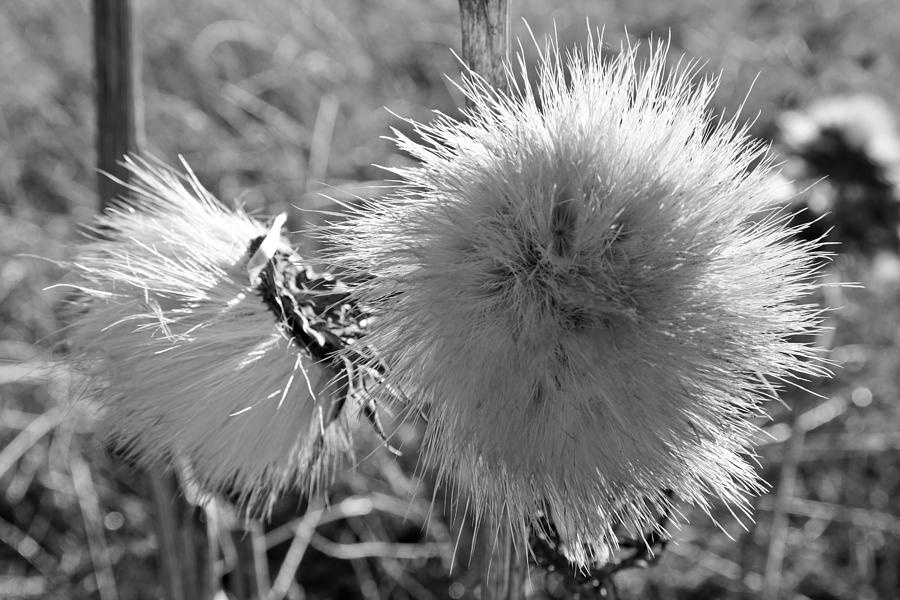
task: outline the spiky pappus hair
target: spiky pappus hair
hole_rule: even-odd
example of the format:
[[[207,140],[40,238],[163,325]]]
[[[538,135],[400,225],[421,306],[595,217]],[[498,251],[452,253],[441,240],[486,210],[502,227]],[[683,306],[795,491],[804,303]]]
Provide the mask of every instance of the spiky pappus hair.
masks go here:
[[[708,511],[713,499],[746,512],[749,497],[763,488],[747,458],[762,402],[774,396],[772,384],[827,371],[801,336],[817,331],[820,309],[806,303],[823,256],[814,243],[797,241],[768,186],[773,162],[736,119],[712,119],[707,110],[717,80],[697,78],[694,65],[667,66],[665,44],[652,44],[646,60],[631,46],[609,60],[601,56],[602,43],[591,37],[584,51],[563,52],[551,41],[541,54],[533,87],[520,51],[517,77],[509,67],[505,92],[469,71],[459,84],[469,104],[463,121],[439,114],[431,123],[409,122],[415,134],[394,133],[398,147],[418,161],[414,166],[389,169],[400,178],[396,192],[370,201],[328,230],[341,243],[332,260],[373,276],[353,292],[376,317],[364,341],[387,367],[385,380],[420,406],[430,405],[424,464],[475,504],[476,514],[518,529],[522,540],[538,515],[549,515],[570,544],[570,559],[582,565],[602,559],[615,544],[617,523],[638,534],[671,507],[669,492]]]
[[[360,334],[363,318],[347,300],[338,281],[307,266],[280,235],[284,214],[268,228],[240,210],[226,210],[200,183],[185,163],[186,175],[159,163],[132,157],[125,160],[130,173],[129,196],[96,218],[86,241],[76,248],[65,284],[73,288],[67,339],[73,361],[90,376],[86,394],[103,408],[102,428],[113,444],[145,465],[186,463],[194,480],[207,492],[225,492],[249,508],[263,510],[278,493],[290,487],[312,492],[328,479],[335,464],[350,448],[348,420],[354,375],[336,353]]]

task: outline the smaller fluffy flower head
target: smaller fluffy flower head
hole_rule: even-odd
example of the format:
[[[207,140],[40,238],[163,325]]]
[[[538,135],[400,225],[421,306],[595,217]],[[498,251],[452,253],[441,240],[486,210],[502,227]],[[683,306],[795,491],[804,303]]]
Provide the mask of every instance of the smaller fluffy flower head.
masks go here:
[[[102,429],[113,443],[143,464],[186,464],[194,480],[207,492],[225,491],[254,508],[262,508],[273,495],[289,487],[317,487],[328,475],[338,455],[349,449],[345,404],[350,400],[351,375],[334,356],[359,334],[359,319],[332,277],[312,272],[281,236],[282,216],[269,229],[239,210],[226,210],[190,173],[184,175],[152,162],[129,158],[131,196],[96,219],[91,237],[77,248],[66,284],[74,289],[67,337],[73,360],[90,376],[87,394],[103,408]]]
[[[657,45],[643,62],[632,48],[607,61],[593,40],[584,52],[564,56],[553,46],[542,52],[536,85],[510,74],[507,91],[496,90],[471,72],[460,83],[470,104],[463,122],[442,115],[430,124],[411,123],[416,135],[395,134],[399,147],[419,161],[416,166],[393,170],[403,181],[395,194],[372,201],[331,230],[347,249],[336,260],[372,275],[356,292],[376,317],[365,340],[387,368],[386,381],[414,403],[431,406],[425,462],[474,498],[475,510],[519,527],[548,512],[573,546],[573,558],[583,564],[615,543],[615,524],[646,530],[669,502],[666,490],[704,508],[712,498],[740,507],[761,486],[746,459],[753,418],[775,383],[796,374],[819,372],[810,349],[794,340],[817,327],[817,309],[797,303],[814,287],[811,278],[818,259],[811,244],[797,241],[775,210],[778,196],[769,186],[771,166],[764,152],[735,121],[713,121],[706,112],[716,81],[696,79],[690,66],[667,70],[665,48]]]

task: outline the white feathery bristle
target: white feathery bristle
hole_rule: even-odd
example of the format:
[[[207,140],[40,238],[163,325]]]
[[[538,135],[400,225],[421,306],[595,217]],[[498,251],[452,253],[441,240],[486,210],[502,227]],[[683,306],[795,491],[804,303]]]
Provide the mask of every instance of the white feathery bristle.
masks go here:
[[[343,267],[371,275],[355,293],[375,317],[365,341],[387,368],[385,389],[398,389],[418,407],[430,405],[425,462],[462,493],[473,495],[477,514],[522,529],[549,506],[559,530],[566,532],[573,559],[583,565],[602,557],[616,544],[615,527],[625,525],[634,535],[652,528],[671,503],[665,491],[705,509],[715,499],[747,512],[747,499],[762,487],[748,459],[755,418],[775,385],[796,376],[828,374],[814,350],[799,340],[818,329],[820,310],[806,302],[823,256],[815,245],[796,240],[778,210],[770,158],[735,120],[712,120],[707,111],[717,81],[697,78],[693,66],[667,67],[665,45],[654,45],[645,60],[629,47],[608,61],[593,38],[584,51],[565,55],[551,42],[542,54],[534,87],[519,55],[520,77],[509,70],[508,92],[495,90],[474,73],[464,73],[460,86],[470,104],[463,122],[442,115],[429,124],[411,122],[415,135],[395,134],[398,147],[419,161],[414,167],[392,169],[401,178],[397,192],[370,201],[327,231],[343,245],[332,258]]]
[[[272,495],[291,487],[313,489],[327,477],[338,455],[350,446],[343,422],[324,427],[335,398],[334,372],[299,352],[262,299],[252,280],[275,250],[266,246],[262,264],[249,264],[250,242],[264,236],[268,245],[284,243],[279,233],[283,217],[268,230],[240,210],[227,210],[189,173],[183,176],[162,165],[128,157],[130,196],[98,216],[89,239],[77,248],[66,284],[74,288],[68,337],[73,359],[91,375],[90,397],[103,407],[102,429],[115,444],[145,465],[187,460],[194,477],[206,492],[226,492],[250,506],[264,505]]]

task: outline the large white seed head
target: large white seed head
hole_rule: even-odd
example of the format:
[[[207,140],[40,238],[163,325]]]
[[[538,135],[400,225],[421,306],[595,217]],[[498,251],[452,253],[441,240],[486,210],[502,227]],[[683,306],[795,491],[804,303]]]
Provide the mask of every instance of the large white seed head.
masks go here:
[[[396,193],[370,201],[329,231],[343,243],[334,260],[372,276],[356,293],[376,316],[366,342],[388,369],[385,389],[398,389],[415,404],[430,406],[425,462],[464,494],[472,495],[477,513],[522,528],[539,513],[550,514],[573,546],[572,558],[585,564],[615,544],[613,528],[622,523],[633,531],[650,528],[668,501],[665,490],[705,509],[713,498],[741,508],[761,486],[746,456],[761,402],[772,396],[772,384],[797,375],[824,372],[811,349],[797,339],[818,327],[818,309],[802,303],[814,286],[813,275],[822,257],[813,244],[795,241],[775,203],[770,159],[735,120],[712,120],[707,109],[716,81],[697,79],[691,67],[666,68],[666,48],[655,45],[645,60],[629,47],[608,61],[593,40],[584,52],[563,56],[553,44],[542,53],[536,85],[510,73],[507,91],[498,91],[470,72],[460,84],[470,104],[464,122],[440,115],[431,124],[412,123],[414,135],[395,134],[398,146],[418,161],[416,166],[394,169],[401,182]]]
[[[129,158],[131,194],[127,202],[118,203],[97,219],[89,240],[77,247],[66,284],[73,288],[67,337],[73,360],[92,376],[86,394],[103,408],[101,429],[114,443],[145,465],[182,463],[190,466],[190,474],[205,492],[224,492],[257,509],[279,492],[291,487],[314,488],[326,478],[337,456],[349,447],[343,416],[329,425],[329,415],[337,394],[333,370],[301,353],[262,298],[248,271],[252,242],[268,234],[266,228],[240,211],[225,210],[191,175],[182,175],[154,163]],[[268,238],[278,240],[278,230]]]

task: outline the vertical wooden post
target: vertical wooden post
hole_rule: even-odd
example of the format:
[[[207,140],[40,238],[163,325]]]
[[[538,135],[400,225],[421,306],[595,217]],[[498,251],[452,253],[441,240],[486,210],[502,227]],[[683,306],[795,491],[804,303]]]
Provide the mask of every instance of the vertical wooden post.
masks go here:
[[[133,20],[131,0],[93,0],[93,40],[95,64],[96,100],[97,193],[101,210],[116,198],[125,194],[130,173],[120,164],[124,155],[138,151],[143,138],[141,127],[143,120],[139,108],[138,65],[133,38]],[[210,570],[211,553],[205,542],[206,536],[205,528],[198,520],[198,510],[180,495],[178,483],[174,476],[157,470],[149,470],[146,474],[156,515],[155,521],[161,582],[168,600],[206,600],[212,598]]]
[[[501,88],[505,86],[504,63],[508,56],[509,33],[508,0],[459,0],[461,19],[462,43],[462,58],[471,69],[486,79],[491,85]]]
[[[508,0],[459,0],[462,38],[462,57],[465,63],[495,88],[506,87],[505,62],[508,58],[509,32]],[[511,531],[500,523],[487,522],[481,523],[481,529],[476,541],[481,564],[481,600],[517,600],[524,597],[524,586],[527,549],[514,545]]]
[[[119,164],[124,154],[137,151],[137,135],[135,115],[135,74],[132,35],[132,21],[131,0],[93,0],[93,15],[97,124],[96,144],[98,173],[97,188],[101,209],[123,192],[120,184],[101,173],[107,173],[123,182],[127,182],[129,173]]]

